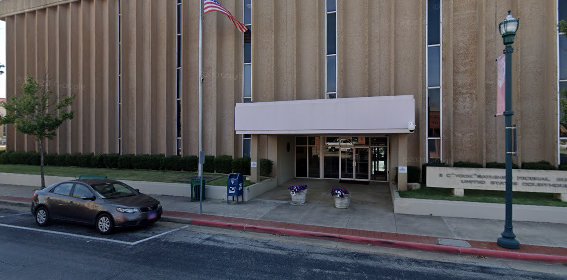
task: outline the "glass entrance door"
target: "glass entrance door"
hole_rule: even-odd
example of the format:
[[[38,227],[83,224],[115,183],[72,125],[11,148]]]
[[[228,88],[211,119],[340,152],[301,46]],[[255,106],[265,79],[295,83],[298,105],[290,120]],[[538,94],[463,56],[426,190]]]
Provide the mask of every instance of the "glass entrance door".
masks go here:
[[[353,167],[355,171],[354,172],[355,179],[365,180],[369,180],[369,148],[355,148],[355,154],[354,167]]]
[[[369,158],[370,152],[368,147],[354,147],[349,148],[341,148],[341,154],[340,152],[341,162],[341,170],[340,179],[346,179],[369,180],[370,178],[369,174],[370,167],[369,163],[370,157]]]

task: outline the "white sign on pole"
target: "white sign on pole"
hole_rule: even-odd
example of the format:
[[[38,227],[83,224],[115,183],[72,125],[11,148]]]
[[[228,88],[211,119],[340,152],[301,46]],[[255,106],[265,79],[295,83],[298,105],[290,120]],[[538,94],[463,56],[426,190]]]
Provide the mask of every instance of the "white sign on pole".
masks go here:
[[[257,162],[253,161],[251,163],[251,168],[256,168],[257,166]]]

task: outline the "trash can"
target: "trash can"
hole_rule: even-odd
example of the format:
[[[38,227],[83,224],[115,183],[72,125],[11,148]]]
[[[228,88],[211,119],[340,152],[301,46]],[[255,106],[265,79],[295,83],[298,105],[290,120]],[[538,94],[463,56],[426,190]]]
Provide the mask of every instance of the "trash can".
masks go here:
[[[201,181],[200,177],[194,177],[191,181],[191,201],[200,201],[200,189]],[[206,196],[206,180],[207,179],[203,178],[203,189],[202,200],[205,200]]]
[[[240,173],[232,173],[228,175],[227,188],[227,204],[229,201],[229,197],[232,197],[232,201],[234,201],[235,196],[236,197],[236,201],[238,204],[238,197],[242,197],[241,198],[242,203],[244,200],[243,195],[244,191],[244,176]]]

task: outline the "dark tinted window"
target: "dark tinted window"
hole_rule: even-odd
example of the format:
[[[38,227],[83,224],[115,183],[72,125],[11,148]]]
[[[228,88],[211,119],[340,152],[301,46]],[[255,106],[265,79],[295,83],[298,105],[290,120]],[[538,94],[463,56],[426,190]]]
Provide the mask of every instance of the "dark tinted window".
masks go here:
[[[92,197],[94,196],[92,192],[85,186],[80,184],[76,184],[73,193],[73,197],[78,198],[87,198]]]
[[[332,14],[328,14],[327,17],[327,54],[336,54],[336,14],[334,13]]]
[[[440,137],[440,89],[429,89],[428,102],[428,137]]]
[[[559,0],[558,2],[559,16],[559,20],[567,20],[567,1],[565,0]]]
[[[113,198],[131,196],[135,195],[136,193],[132,188],[122,183],[114,182],[108,182],[110,183],[105,183],[91,186],[99,193],[99,194],[105,198]]]
[[[74,183],[62,183],[54,188],[52,192],[56,194],[68,196],[70,195],[73,184]]]
[[[435,87],[440,86],[440,47],[429,47],[428,50],[429,51],[428,56],[428,86],[431,87]]]
[[[440,0],[429,0],[428,3],[428,45],[440,44]]]
[[[248,30],[244,33],[244,63],[251,63],[251,42],[252,39],[251,34],[251,28],[252,27],[248,26]]]
[[[244,0],[244,24],[249,25],[247,24],[251,24],[252,7],[251,0]]]
[[[328,12],[332,12],[336,11],[336,0],[326,0],[327,6],[326,11]]]
[[[337,76],[336,71],[336,56],[328,56],[327,59],[327,92],[336,92],[336,87],[337,79],[336,81]]]
[[[567,80],[567,37],[565,36],[559,36],[559,60],[560,68],[559,73],[561,81],[562,80]]]

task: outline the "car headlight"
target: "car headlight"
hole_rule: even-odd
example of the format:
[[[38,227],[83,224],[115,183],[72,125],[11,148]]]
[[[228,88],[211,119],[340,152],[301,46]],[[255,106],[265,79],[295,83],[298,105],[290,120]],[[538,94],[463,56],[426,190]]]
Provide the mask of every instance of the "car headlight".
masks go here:
[[[115,209],[119,212],[124,213],[138,213],[139,211],[139,209],[137,208],[128,208],[118,207]]]

